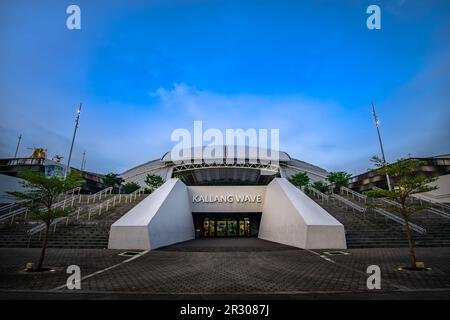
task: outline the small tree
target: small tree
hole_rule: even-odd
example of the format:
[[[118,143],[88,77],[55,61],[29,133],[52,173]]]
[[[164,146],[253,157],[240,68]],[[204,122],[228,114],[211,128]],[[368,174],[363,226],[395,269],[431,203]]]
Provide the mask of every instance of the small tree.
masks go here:
[[[132,193],[140,188],[140,185],[135,182],[128,182],[123,185],[123,189],[126,194]]]
[[[54,205],[57,201],[58,197],[64,193],[64,192],[82,185],[84,181],[79,173],[71,173],[65,180],[58,176],[48,177],[43,173],[27,171],[18,174],[19,178],[24,179],[21,183],[26,191],[22,192],[7,192],[21,200],[26,200],[23,205],[28,207],[31,212],[31,219],[45,222],[45,227],[42,248],[37,268],[38,271],[41,270],[44,262],[48,239],[48,234],[51,223],[57,218],[66,216],[74,209],[68,209],[54,208]]]
[[[328,190],[328,185],[326,184],[322,181],[315,181],[312,185],[312,187],[323,193],[326,193]]]
[[[307,173],[305,172],[300,172],[290,177],[289,181],[294,185],[302,189],[305,187],[307,187],[310,181],[310,179]]]
[[[121,186],[124,181],[124,180],[119,174],[113,173],[109,173],[103,176],[103,184],[108,187],[112,187],[113,189],[117,187],[118,188]]]
[[[147,175],[144,181],[149,187],[151,192],[152,192],[164,183],[164,182],[163,178],[158,175],[152,174],[147,174]]]
[[[415,212],[423,208],[423,206],[415,205],[409,198],[414,194],[436,190],[438,187],[427,185],[436,180],[436,178],[417,176],[416,173],[418,168],[426,164],[426,162],[413,159],[400,159],[395,163],[391,164],[387,164],[381,159],[374,156],[371,160],[378,169],[377,170],[384,175],[387,173],[391,178],[392,190],[370,190],[363,193],[372,198],[385,198],[396,201],[400,204],[400,207],[393,206],[389,209],[400,212],[405,223],[405,231],[408,242],[410,263],[412,268],[416,268],[416,258],[414,248],[414,243],[412,233],[409,224],[409,216]]]
[[[337,172],[330,172],[326,178],[326,180],[330,182],[334,187],[334,190],[340,190],[340,188],[344,186],[345,187],[347,186],[352,175],[344,171],[341,171]]]

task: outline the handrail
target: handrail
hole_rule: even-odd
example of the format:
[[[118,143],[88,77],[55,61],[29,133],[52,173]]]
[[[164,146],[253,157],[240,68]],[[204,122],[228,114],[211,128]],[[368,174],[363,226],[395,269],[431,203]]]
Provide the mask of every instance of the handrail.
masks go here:
[[[438,210],[450,211],[450,206],[443,204],[439,202],[424,198],[418,194],[415,194],[411,196],[420,202],[420,204],[423,202],[428,203],[431,207],[435,206],[439,208]]]
[[[25,213],[25,216],[28,212],[28,207],[21,207],[9,213],[5,214],[0,217],[0,222],[4,221],[10,218],[11,218],[11,225],[14,221],[14,218],[19,215]],[[26,215],[25,218],[26,220]]]
[[[62,209],[65,209],[69,202],[71,207],[75,206],[74,205],[75,200],[77,197],[80,198],[80,194],[75,196],[70,197],[72,198],[65,199],[52,205],[52,209],[54,209],[62,207]],[[45,223],[41,223],[27,231],[28,235],[31,236],[38,232],[42,231],[45,227]],[[57,223],[61,220],[68,218],[66,217],[62,217],[54,220],[51,224],[52,225],[56,224]],[[78,213],[80,209],[81,208],[78,208]]]
[[[73,195],[71,196],[75,195],[76,192],[78,196],[79,194],[80,196],[81,188],[82,187],[78,187],[71,189],[65,192],[64,194],[67,195]]]
[[[308,186],[308,190],[312,192],[316,197],[321,199],[321,201],[324,201],[324,199],[327,203],[329,200],[329,195],[327,195],[323,193],[315,188],[311,186]]]
[[[367,208],[359,205],[339,195],[335,194],[334,193],[331,197],[336,200],[349,207],[359,212],[364,213],[367,211]]]
[[[379,200],[384,203],[388,205],[394,206],[398,208],[402,208],[401,204],[398,202],[393,200],[382,198],[379,199]]]
[[[94,203],[95,202],[98,196],[99,201],[102,197],[102,196],[111,195],[112,193],[113,188],[112,187],[108,187],[93,194],[88,196],[87,199],[87,203],[88,205],[90,201],[92,198]]]
[[[137,196],[143,194],[145,190],[144,188],[140,188],[129,194],[120,194],[116,195],[113,197],[93,207],[88,210],[88,221],[90,221],[91,215],[95,213],[97,210],[99,217],[102,213],[102,211],[109,211],[109,209],[114,207],[118,204],[122,202],[122,198],[124,198],[124,203],[130,202],[131,204],[131,201],[136,200]]]
[[[25,219],[28,212],[28,207],[26,207],[22,206],[26,203],[33,203],[33,200],[29,200],[25,201],[16,203],[14,203],[20,207],[14,210],[15,211],[10,211],[6,214],[1,215],[0,218],[0,222],[8,219],[11,218],[11,225],[14,221],[14,218],[19,215],[25,213]],[[64,199],[57,202],[62,202],[68,199],[67,195],[72,195],[70,196],[74,197],[76,192],[79,199],[79,204],[81,201],[80,193],[81,191],[81,187],[77,187],[73,189],[71,189],[58,196],[57,199],[64,197]]]
[[[344,186],[343,185],[340,189],[341,193],[343,194],[343,193],[347,194],[347,196],[351,195],[354,200],[356,198],[358,201],[363,202],[365,203],[367,200],[367,196],[366,196],[355,191]]]
[[[431,207],[432,208],[429,208],[425,209],[433,213],[445,218],[450,219],[450,214]]]
[[[389,219],[401,224],[405,227],[405,221],[400,217],[383,209],[379,208],[374,208],[374,211],[384,216]],[[422,234],[424,234],[428,231],[424,228],[418,225],[411,222],[408,222],[410,229],[416,232]]]
[[[447,206],[436,202],[426,200],[428,199],[423,199],[419,196],[415,196],[414,199],[416,200],[425,202],[430,204],[430,207],[425,209],[430,211],[435,214],[439,215],[445,218],[449,218],[450,220],[450,213],[446,212],[443,211],[433,207],[434,204],[443,208],[447,208],[448,207],[450,211],[450,207]],[[401,204],[398,202],[393,200],[381,198],[380,200],[386,204],[395,206],[399,208],[401,208]],[[372,189],[377,190],[383,190],[381,189],[376,187],[372,187]]]
[[[21,202],[17,202],[11,203],[7,205],[0,207],[0,216],[4,215],[4,214],[8,214],[11,212],[16,210],[20,208],[23,208],[23,204],[29,201],[19,201]],[[3,213],[1,212],[6,212],[4,211],[9,211],[6,213],[1,214]]]
[[[94,209],[99,209],[99,215],[101,215],[102,210],[103,206],[107,206],[105,211],[107,211],[111,208],[115,207],[119,203],[121,203],[123,197],[125,199],[125,203],[129,201],[136,200],[137,196],[143,194],[145,189],[141,188],[130,194],[118,194],[111,198],[106,200],[92,208],[88,209],[88,220],[90,221],[91,214],[96,210]],[[50,226],[53,226],[53,232],[56,232],[56,227],[60,222],[65,221],[65,225],[67,226],[70,218],[76,216],[77,221],[80,216],[81,209],[79,206],[76,211],[65,217],[61,217],[56,219],[52,222]],[[41,237],[41,233],[45,228],[45,224],[41,224],[36,226],[28,231],[29,237],[39,232],[40,233],[39,238]],[[73,199],[72,201],[72,207],[73,205]]]

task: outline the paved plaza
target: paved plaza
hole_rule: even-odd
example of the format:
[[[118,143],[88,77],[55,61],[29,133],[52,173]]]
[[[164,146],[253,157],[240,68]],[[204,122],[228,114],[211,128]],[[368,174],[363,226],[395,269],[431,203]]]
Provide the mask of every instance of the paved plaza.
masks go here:
[[[237,299],[404,299],[408,298],[429,299],[450,299],[450,248],[416,248],[419,261],[424,261],[431,270],[422,272],[412,271],[398,271],[396,267],[408,264],[407,248],[346,249],[347,255],[327,255],[325,250],[303,250],[258,239],[247,239],[219,239],[195,240],[147,252],[136,257],[118,255],[125,250],[69,249],[48,249],[46,265],[55,268],[54,272],[36,274],[22,272],[27,261],[36,261],[39,255],[39,249],[0,249],[0,294],[2,299],[35,298],[77,299],[81,298],[92,299],[118,298],[125,299],[214,299],[218,298]],[[64,285],[68,276],[65,269],[70,265],[80,265],[82,279],[81,290],[68,290]],[[368,290],[366,283],[368,276],[366,270],[369,265],[378,265],[381,269],[381,290]]]

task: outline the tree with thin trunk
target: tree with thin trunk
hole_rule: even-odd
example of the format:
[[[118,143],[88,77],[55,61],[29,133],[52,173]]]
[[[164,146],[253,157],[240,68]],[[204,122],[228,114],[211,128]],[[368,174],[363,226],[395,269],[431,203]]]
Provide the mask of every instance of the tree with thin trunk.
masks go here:
[[[21,192],[7,192],[20,200],[24,200],[23,205],[27,207],[31,213],[31,219],[36,220],[43,221],[45,226],[41,252],[36,271],[42,270],[47,246],[49,229],[53,221],[58,218],[66,216],[71,213],[74,209],[65,209],[54,207],[58,200],[66,191],[73,189],[82,185],[84,181],[79,173],[72,173],[65,179],[58,176],[47,177],[43,172],[36,172],[26,171],[18,174],[18,178],[24,179],[21,184],[25,191]]]
[[[391,205],[387,211],[399,212],[404,220],[405,230],[409,248],[408,252],[411,265],[411,268],[416,269],[416,258],[414,248],[414,241],[410,226],[409,227],[410,215],[425,208],[423,205],[416,204],[410,196],[416,194],[436,190],[437,186],[432,186],[429,184],[437,179],[433,177],[427,177],[417,174],[419,167],[426,165],[426,162],[415,159],[399,159],[396,163],[388,164],[378,157],[373,157],[371,160],[375,165],[378,171],[384,175],[388,174],[391,179],[392,190],[370,190],[363,193],[370,198],[384,198],[395,201],[401,205],[399,206]],[[374,203],[375,206],[381,206]]]

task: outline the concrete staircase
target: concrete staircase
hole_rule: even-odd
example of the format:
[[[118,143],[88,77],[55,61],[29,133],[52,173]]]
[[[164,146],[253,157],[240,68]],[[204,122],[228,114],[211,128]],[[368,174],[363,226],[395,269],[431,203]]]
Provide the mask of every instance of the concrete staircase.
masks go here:
[[[346,232],[347,248],[381,247],[401,247],[407,245],[402,227],[401,225],[392,223],[380,215],[372,213],[360,213],[339,205],[338,203],[329,201],[329,204],[318,202],[320,205],[344,225]]]
[[[127,203],[123,202],[100,215],[97,213],[92,215],[89,221],[88,216],[89,209],[97,205],[100,202],[87,204],[87,196],[83,196],[80,204],[76,204],[76,208],[81,207],[79,220],[74,218],[70,219],[67,225],[64,222],[57,225],[54,232],[52,227],[49,232],[48,247],[59,248],[107,248],[110,226],[118,219],[143,199],[146,195],[136,196],[136,200]],[[6,222],[0,225],[0,247],[42,247],[42,241],[39,234],[29,237],[27,233],[28,230],[40,222],[25,220],[23,216],[16,218],[13,224]],[[101,201],[104,201],[113,196],[102,197]]]
[[[402,247],[407,246],[406,234],[403,226],[391,220],[387,219],[381,215],[370,210],[366,213],[354,212],[351,209],[341,205],[335,201],[323,202],[319,201],[313,197],[314,200],[344,225],[346,232],[347,244],[349,248],[380,247]],[[450,219],[439,216],[427,210],[422,210],[410,216],[410,221],[426,229],[427,233],[423,235],[413,232],[414,241],[416,246],[432,247],[433,246],[450,246]],[[340,195],[356,204],[364,206],[364,204],[356,200],[352,197],[341,194]]]

